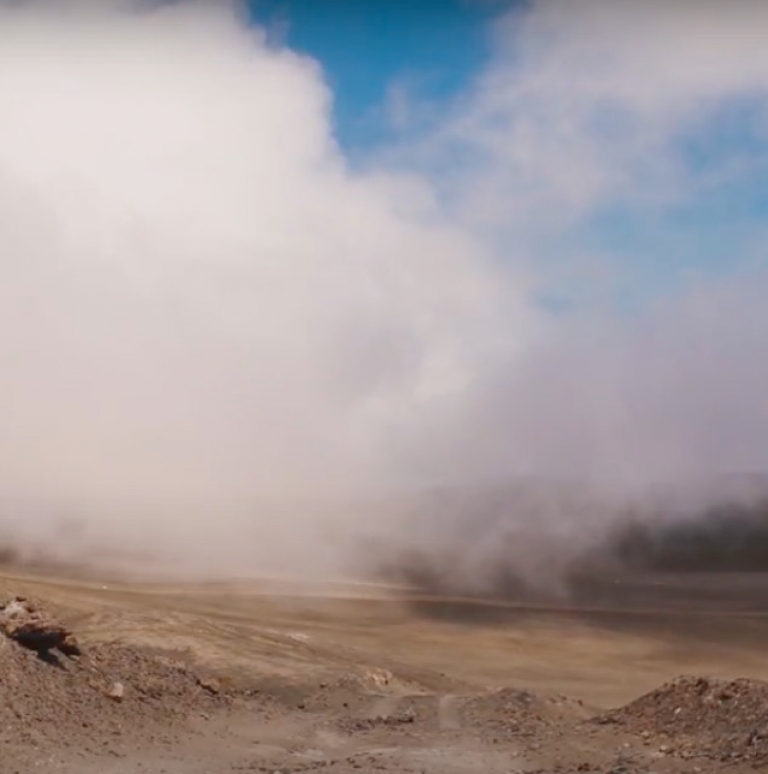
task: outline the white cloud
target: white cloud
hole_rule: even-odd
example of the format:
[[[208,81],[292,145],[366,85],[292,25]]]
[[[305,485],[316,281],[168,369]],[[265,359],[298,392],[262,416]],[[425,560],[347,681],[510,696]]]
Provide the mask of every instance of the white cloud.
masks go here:
[[[718,112],[735,99],[754,99],[765,108],[768,91],[768,54],[762,33],[768,23],[768,7],[746,0],[725,4],[718,2],[666,2],[537,0],[528,10],[508,13],[495,28],[495,51],[492,63],[457,107],[456,114],[429,143],[438,165],[459,153],[471,160],[462,181],[463,196],[451,190],[469,218],[482,224],[507,221],[524,222],[543,207],[550,207],[557,221],[586,214],[595,206],[620,197],[664,203],[671,198],[690,195],[695,181],[673,144],[683,136],[707,131]]]

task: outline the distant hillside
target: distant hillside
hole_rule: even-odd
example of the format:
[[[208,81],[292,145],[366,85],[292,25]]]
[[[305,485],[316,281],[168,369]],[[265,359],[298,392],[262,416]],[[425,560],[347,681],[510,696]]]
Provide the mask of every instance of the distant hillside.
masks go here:
[[[679,522],[667,523],[660,521],[648,523],[638,519],[619,530],[609,545],[621,562],[632,568],[648,570],[685,572],[698,571],[768,571],[768,497],[752,503],[727,503],[710,507]]]
[[[575,587],[590,583],[591,578],[642,571],[687,572],[768,571],[768,487],[764,478],[730,479],[697,488],[659,487],[651,494],[634,500],[601,494],[575,484],[527,482],[511,486],[468,490],[437,490],[378,507],[388,512],[373,522],[382,525],[378,534],[371,529],[365,555],[381,576],[433,591],[532,597],[569,594]]]

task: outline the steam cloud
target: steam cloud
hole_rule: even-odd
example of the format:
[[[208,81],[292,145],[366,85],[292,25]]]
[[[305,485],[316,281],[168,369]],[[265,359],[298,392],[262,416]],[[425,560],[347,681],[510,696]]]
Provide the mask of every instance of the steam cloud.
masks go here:
[[[530,575],[557,566],[562,546],[588,545],[609,529],[624,506],[660,483],[683,483],[707,501],[701,482],[768,469],[768,320],[764,253],[757,247],[752,267],[724,279],[689,283],[670,300],[629,317],[590,303],[563,318],[547,313],[531,300],[536,290],[559,281],[559,266],[534,260],[551,230],[564,233],[612,199],[662,206],[705,186],[676,156],[676,142],[732,99],[747,95],[765,112],[768,58],[758,34],[768,17],[755,3],[701,6],[694,26],[682,4],[574,4],[542,1],[499,22],[497,54],[480,81],[439,124],[360,169],[352,168],[333,138],[330,93],[317,62],[269,44],[263,31],[245,24],[237,4],[184,2],[154,7],[43,2],[0,5],[0,403],[0,489],[6,533],[14,539],[65,544],[72,536],[103,549],[153,549],[203,573],[332,572],[347,566],[358,537],[400,550],[464,547],[462,573],[480,578],[500,534],[535,517],[536,546],[543,534],[555,552],[503,549]],[[585,503],[563,495],[500,495],[500,482],[584,481],[601,494]],[[462,490],[459,500],[420,495],[434,485]],[[598,118],[617,115],[610,132]],[[450,164],[459,147],[463,165]]]

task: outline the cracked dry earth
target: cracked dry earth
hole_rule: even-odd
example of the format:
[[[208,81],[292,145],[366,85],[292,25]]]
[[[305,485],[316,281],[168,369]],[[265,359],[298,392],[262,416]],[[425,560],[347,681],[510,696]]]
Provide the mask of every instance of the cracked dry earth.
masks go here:
[[[762,580],[710,605],[670,604],[678,590],[673,579],[647,585],[646,608],[594,607],[588,611],[525,608],[474,601],[435,599],[348,583],[306,588],[284,584],[130,585],[7,573],[0,577],[0,593],[6,599],[19,594],[36,601],[76,633],[82,652],[74,656],[39,654],[0,636],[0,772],[220,774],[232,772],[372,772],[444,774],[590,772],[606,774],[669,774],[754,771],[768,764],[768,678]]]

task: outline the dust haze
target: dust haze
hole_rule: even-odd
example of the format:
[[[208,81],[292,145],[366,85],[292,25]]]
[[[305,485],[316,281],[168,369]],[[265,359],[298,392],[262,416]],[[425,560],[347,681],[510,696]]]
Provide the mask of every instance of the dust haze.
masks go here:
[[[351,164],[334,138],[331,90],[318,63],[273,42],[235,3],[107,4],[24,2],[0,5],[0,467],[1,536],[23,552],[126,566],[163,567],[201,576],[399,574],[419,583],[419,566],[461,588],[482,589],[511,574],[557,588],[573,566],[613,539],[625,525],[679,523],[724,502],[760,502],[768,459],[768,327],[766,262],[760,239],[744,267],[725,276],[694,277],[630,313],[601,302],[610,282],[593,275],[587,301],[563,316],[535,301],[542,288],[562,283],[561,265],[537,258],[543,234],[566,229],[610,198],[672,200],[701,186],[672,157],[675,139],[721,102],[749,92],[765,113],[768,57],[753,36],[766,14],[753,3],[738,5],[709,53],[730,70],[714,82],[696,55],[726,12],[705,5],[699,27],[689,28],[675,5],[631,4],[604,16],[605,4],[585,2],[579,22],[565,3],[543,2],[499,20],[496,52],[483,76],[441,122],[360,163]],[[608,101],[626,119],[607,144],[592,118]],[[664,73],[676,69],[672,50],[688,56],[686,74],[671,83]],[[510,63],[507,36],[525,36],[521,62]],[[615,32],[632,27],[632,45],[620,49]],[[449,165],[456,144],[466,150],[460,169]],[[659,51],[659,25],[675,40]],[[638,153],[651,161],[639,172]]]

